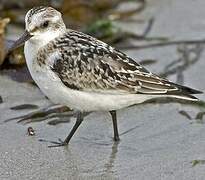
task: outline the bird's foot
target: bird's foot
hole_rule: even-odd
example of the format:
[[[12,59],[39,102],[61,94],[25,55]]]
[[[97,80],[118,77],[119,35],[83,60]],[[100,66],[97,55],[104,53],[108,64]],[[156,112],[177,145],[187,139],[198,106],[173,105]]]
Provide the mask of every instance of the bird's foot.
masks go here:
[[[116,136],[112,139],[116,142],[119,142],[120,140],[119,136]]]
[[[50,141],[42,139],[39,139],[39,141],[44,142],[48,142],[53,144],[55,145],[51,145],[47,146],[50,148],[55,147],[67,146],[69,144],[64,141],[62,141],[59,137],[58,141]]]

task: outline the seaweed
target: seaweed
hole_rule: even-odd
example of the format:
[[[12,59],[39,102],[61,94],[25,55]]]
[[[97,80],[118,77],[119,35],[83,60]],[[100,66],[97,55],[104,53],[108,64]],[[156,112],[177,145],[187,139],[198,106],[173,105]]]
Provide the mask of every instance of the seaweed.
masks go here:
[[[192,167],[196,167],[194,166],[201,164],[205,164],[205,160],[202,160],[199,159],[191,161],[192,165]]]

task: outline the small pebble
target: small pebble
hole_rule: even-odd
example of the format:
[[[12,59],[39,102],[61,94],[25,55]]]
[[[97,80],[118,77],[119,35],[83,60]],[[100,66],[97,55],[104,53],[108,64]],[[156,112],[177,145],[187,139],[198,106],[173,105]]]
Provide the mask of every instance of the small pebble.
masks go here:
[[[35,132],[33,128],[32,127],[28,127],[27,131],[29,136],[34,136],[35,134]]]

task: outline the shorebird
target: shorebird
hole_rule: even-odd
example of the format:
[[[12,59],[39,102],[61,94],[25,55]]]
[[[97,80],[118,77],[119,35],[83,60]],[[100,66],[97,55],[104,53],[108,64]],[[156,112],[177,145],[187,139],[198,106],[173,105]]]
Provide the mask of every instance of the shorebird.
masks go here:
[[[52,101],[59,104],[65,105],[77,111],[77,120],[70,133],[64,141],[54,142],[56,146],[63,146],[67,145],[79,126],[83,122],[83,112],[104,111],[109,111],[111,115],[113,124],[114,136],[115,141],[119,141],[119,136],[117,124],[116,110],[134,105],[156,97],[170,97],[195,101],[199,100],[191,94],[203,93],[194,89],[176,84],[158,76],[150,72],[131,58],[122,52],[95,38],[78,31],[67,29],[64,23],[60,12],[51,7],[40,7],[35,7],[28,11],[25,17],[25,33],[12,45],[11,50],[25,43],[24,50],[27,65],[32,77],[43,93]]]

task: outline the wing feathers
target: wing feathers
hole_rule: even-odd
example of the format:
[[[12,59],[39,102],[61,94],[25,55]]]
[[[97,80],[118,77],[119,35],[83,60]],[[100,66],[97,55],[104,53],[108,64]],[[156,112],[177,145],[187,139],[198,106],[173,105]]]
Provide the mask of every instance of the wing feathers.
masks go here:
[[[54,71],[58,74],[62,82],[68,87],[74,89],[86,91],[91,91],[107,93],[132,93],[155,94],[168,94],[185,95],[201,93],[202,92],[193,89],[175,84],[165,79],[161,78],[156,75],[151,73],[146,69],[127,56],[123,53],[94,38],[79,32],[69,30],[63,37],[56,40],[55,44],[57,45],[54,47],[58,49],[60,55],[53,64],[51,68]]]

